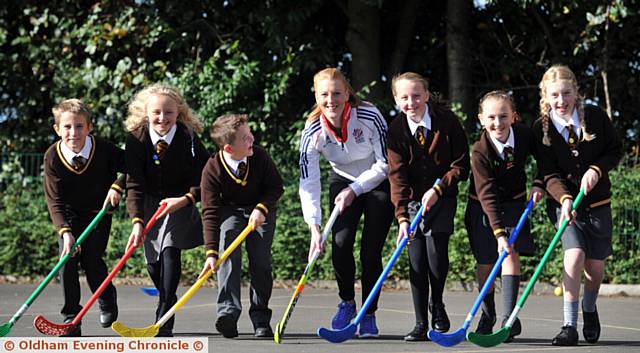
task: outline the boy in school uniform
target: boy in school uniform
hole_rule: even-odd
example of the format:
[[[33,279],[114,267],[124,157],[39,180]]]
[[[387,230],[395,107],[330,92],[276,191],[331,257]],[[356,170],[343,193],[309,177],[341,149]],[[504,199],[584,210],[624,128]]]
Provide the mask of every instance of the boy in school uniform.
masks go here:
[[[232,114],[219,117],[213,125],[211,136],[221,150],[209,159],[202,173],[201,185],[205,248],[207,258],[204,265],[203,273],[208,269],[218,273],[217,320],[214,327],[226,338],[232,338],[238,336],[237,324],[242,308],[240,300],[240,286],[242,253],[236,250],[218,269],[215,265],[216,260],[248,224],[253,224],[254,231],[246,239],[246,247],[249,259],[250,289],[250,306],[249,313],[255,332],[255,337],[264,338],[273,337],[270,321],[272,313],[268,306],[273,284],[271,246],[275,229],[277,203],[283,192],[283,182],[274,162],[263,148],[253,145],[254,139],[248,125],[248,116]]]
[[[90,134],[92,127],[89,107],[78,99],[67,99],[52,109],[55,119],[54,130],[61,139],[49,147],[44,158],[44,187],[48,209],[59,236],[58,241],[61,256],[66,255],[76,241],[75,237],[83,232],[99,211],[109,203],[115,207],[119,202],[125,186],[125,174],[118,178],[116,173],[125,171],[124,152],[109,141],[97,137]],[[81,310],[78,265],[82,266],[92,292],[98,289],[108,274],[106,265],[102,258],[108,242],[112,218],[111,214],[107,213],[82,245],[78,247],[75,254],[61,269],[60,274],[64,298],[64,305],[61,312],[66,322],[70,322]],[[106,328],[117,319],[118,311],[115,286],[110,284],[99,298],[100,314],[100,324]],[[81,336],[81,329],[79,324],[77,328],[66,336]]]
[[[478,115],[484,130],[479,139],[473,146],[471,154],[471,162],[472,172],[469,190],[469,199],[465,215],[465,222],[471,247],[477,262],[476,275],[480,287],[483,286],[499,254],[505,249],[509,255],[502,266],[503,323],[507,320],[516,303],[520,281],[520,256],[531,256],[536,252],[528,221],[524,224],[516,241],[511,247],[508,243],[509,233],[517,224],[526,204],[526,166],[529,155],[537,158],[537,150],[532,131],[527,126],[518,123],[513,100],[510,95],[503,91],[493,91],[486,94],[480,101]],[[493,286],[482,302],[482,314],[476,332],[480,334],[490,334],[496,321],[496,315]],[[539,172],[530,191],[535,202],[540,201],[545,192],[542,176]],[[520,321],[516,319],[508,341],[522,332]]]

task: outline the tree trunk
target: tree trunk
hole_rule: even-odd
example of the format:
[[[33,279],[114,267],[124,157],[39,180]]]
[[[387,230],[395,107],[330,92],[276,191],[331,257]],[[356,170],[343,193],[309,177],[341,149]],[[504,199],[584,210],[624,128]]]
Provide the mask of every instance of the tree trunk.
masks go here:
[[[380,15],[379,10],[375,5],[371,5],[361,0],[349,0],[347,8],[347,14],[349,21],[346,37],[346,42],[352,55],[352,69],[351,82],[355,90],[358,91],[365,86],[370,85],[373,81],[377,82],[374,86],[370,86],[370,92],[364,96],[368,99],[378,100],[384,98],[384,90],[380,80],[381,76],[380,51]]]
[[[395,46],[393,51],[388,69],[386,71],[389,79],[405,70],[403,68],[409,48],[414,37],[414,27],[417,16],[419,1],[417,0],[406,0],[401,11],[401,15],[397,25],[397,31],[395,37]]]
[[[452,104],[457,103],[461,104],[462,111],[468,116],[464,124],[468,134],[475,129],[476,119],[473,113],[473,99],[471,87],[471,67],[469,63],[468,42],[469,33],[468,24],[472,7],[472,0],[449,0],[447,3],[447,36],[446,40],[447,46],[448,75],[449,83],[449,100]]]

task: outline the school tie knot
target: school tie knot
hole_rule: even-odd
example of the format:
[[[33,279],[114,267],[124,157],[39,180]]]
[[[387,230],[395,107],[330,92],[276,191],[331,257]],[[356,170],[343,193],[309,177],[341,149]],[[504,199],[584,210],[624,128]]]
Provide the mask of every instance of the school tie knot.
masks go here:
[[[503,150],[503,153],[504,161],[506,164],[507,169],[511,168],[513,166],[514,162],[514,152],[513,147],[509,146],[505,146]]]
[[[425,133],[425,127],[423,126],[418,126],[418,127],[415,133],[415,137],[417,142],[422,146],[423,146],[426,144]]]
[[[567,143],[569,147],[572,152],[577,150],[579,139],[574,129],[572,124],[570,124],[566,126],[567,131],[568,129],[568,134]]]
[[[163,159],[164,156],[169,146],[169,144],[164,140],[160,140],[155,144],[156,154],[157,154],[159,159]]]
[[[86,163],[86,159],[82,156],[81,155],[77,155],[72,158],[72,165],[75,170],[79,170],[83,168],[84,167]]]
[[[238,164],[237,173],[238,178],[243,179],[246,174],[247,170],[247,164],[243,161]]]

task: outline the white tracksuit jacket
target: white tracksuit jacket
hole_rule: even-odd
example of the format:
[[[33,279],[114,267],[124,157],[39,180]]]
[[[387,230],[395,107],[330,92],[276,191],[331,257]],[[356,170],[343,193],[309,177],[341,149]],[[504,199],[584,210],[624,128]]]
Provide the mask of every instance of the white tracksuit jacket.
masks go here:
[[[356,107],[352,107],[347,124],[346,136],[342,142],[335,136],[322,117],[306,125],[301,137],[300,148],[300,182],[299,191],[304,219],[307,224],[321,224],[321,207],[320,203],[321,187],[319,159],[321,154],[329,161],[332,168],[336,173],[351,181],[350,186],[357,196],[370,191],[375,188],[388,177],[389,170],[386,149],[387,125],[385,120],[377,108],[369,103]]]

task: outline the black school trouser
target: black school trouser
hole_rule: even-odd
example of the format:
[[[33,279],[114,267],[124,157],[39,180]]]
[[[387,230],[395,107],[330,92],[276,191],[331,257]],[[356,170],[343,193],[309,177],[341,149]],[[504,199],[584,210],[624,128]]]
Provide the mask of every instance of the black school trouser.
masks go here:
[[[337,218],[332,228],[332,260],[339,289],[339,296],[344,301],[354,300],[355,294],[354,285],[356,268],[353,252],[357,229],[361,218],[364,213],[364,225],[360,245],[360,257],[362,273],[361,279],[362,287],[362,299],[363,303],[369,295],[382,271],[382,251],[393,217],[393,206],[390,201],[389,186],[388,180],[385,180],[377,187],[371,191],[360,195]],[[330,200],[331,210],[333,210],[335,197],[352,182],[332,172],[330,178]],[[372,315],[377,309],[379,292],[366,313]]]
[[[108,242],[112,219],[112,215],[106,214],[80,246],[81,251],[68,260],[59,272],[64,299],[64,303],[61,313],[65,319],[72,319],[83,309],[80,304],[81,292],[78,269],[79,264],[84,271],[90,288],[93,293],[99,288],[108,274],[107,266],[102,258],[106,249]],[[77,212],[69,211],[67,215],[69,216],[73,235],[77,240],[82,233],[95,217],[97,213],[89,212]],[[98,299],[100,308],[106,310],[113,309],[116,305],[116,288],[110,283]],[[63,248],[63,238],[59,236],[58,241],[60,254]]]
[[[453,230],[453,219],[456,208],[456,199],[452,197],[443,197],[429,210],[416,230],[413,238],[407,246],[410,263],[410,283],[416,319],[416,323],[427,323],[430,288],[431,288],[431,302],[437,304],[443,303],[443,294],[449,267],[448,246],[450,235]],[[419,206],[419,202],[411,202],[409,209],[410,216],[414,218]]]
[[[156,312],[156,321],[158,321],[164,314],[170,310],[177,301],[177,297],[176,293],[180,278],[181,272],[181,250],[173,247],[165,247],[162,251],[157,262],[147,264],[147,270],[155,286],[159,292],[159,297]],[[173,328],[175,319],[175,314],[160,328],[160,331],[166,331],[171,332]]]

